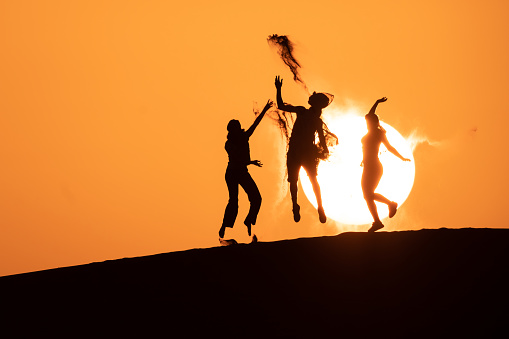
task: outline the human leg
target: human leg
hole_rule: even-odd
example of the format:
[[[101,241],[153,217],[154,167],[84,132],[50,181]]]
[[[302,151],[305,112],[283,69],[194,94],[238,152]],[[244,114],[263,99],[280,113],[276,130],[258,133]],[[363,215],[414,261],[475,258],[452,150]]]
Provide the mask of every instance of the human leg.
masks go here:
[[[319,184],[316,176],[309,176],[310,181],[312,185],[314,193],[316,198],[317,204],[317,210],[319,215],[319,219],[321,223],[325,223],[327,219],[325,214],[324,211],[322,203],[321,192]]]
[[[368,196],[370,195],[364,194],[364,198],[366,202],[371,215],[372,215],[374,222],[381,222],[378,214],[377,209],[375,202],[376,201]]]
[[[248,214],[245,219],[244,223],[248,229],[248,234],[251,235],[251,225],[255,225],[256,221],[261,205],[262,198],[258,188],[256,184],[247,170],[240,176],[239,183],[246,193],[250,202],[250,208]]]
[[[297,202],[298,188],[298,180],[300,167],[300,163],[297,156],[291,153],[288,153],[287,158],[287,169],[288,179],[292,204],[292,210],[295,222],[300,222],[300,207]]]
[[[222,225],[219,231],[220,238],[224,238],[225,228],[228,227],[232,228],[235,222],[238,212],[238,175],[235,170],[227,169],[225,176],[225,180],[228,188],[229,195],[229,199],[225,211]]]
[[[384,226],[379,217],[376,206],[374,196],[375,194],[370,190],[364,190],[364,186],[363,189],[364,198],[366,201],[369,210],[372,216],[374,221],[371,228],[367,231],[370,232],[374,232],[384,227]]]
[[[380,195],[375,193],[375,190],[381,178],[383,172],[381,166],[374,165],[364,164],[364,167],[361,180],[361,184],[363,195],[374,221],[373,226],[369,231],[375,231],[383,227],[377,211],[377,208],[375,203],[376,197],[386,199]]]
[[[373,198],[376,202],[377,201],[387,204],[389,209],[389,217],[392,218],[396,213],[398,204],[396,202],[392,201],[391,201],[382,195],[377,193],[374,193]]]
[[[373,193],[373,200],[384,203],[388,205],[392,202],[391,201],[382,195],[378,193]]]
[[[316,158],[310,158],[305,162],[304,167],[310,180],[317,203],[317,210],[319,215],[319,219],[321,223],[325,223],[327,219],[324,212],[321,195],[321,190],[317,178],[317,168],[318,162]]]
[[[292,203],[292,210],[295,222],[299,222],[300,220],[300,207],[297,202],[297,198],[298,186],[297,181],[293,181],[289,183],[290,187],[290,191]]]

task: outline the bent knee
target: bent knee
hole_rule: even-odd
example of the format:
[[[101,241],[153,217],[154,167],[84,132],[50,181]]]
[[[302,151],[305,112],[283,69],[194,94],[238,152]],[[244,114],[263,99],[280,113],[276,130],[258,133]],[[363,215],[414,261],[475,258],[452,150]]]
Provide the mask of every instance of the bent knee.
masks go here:
[[[371,192],[363,191],[363,196],[365,200],[374,200],[375,194],[376,193],[369,191]]]
[[[261,194],[259,193],[255,194],[254,194],[249,197],[250,202],[253,204],[261,204],[262,200]]]

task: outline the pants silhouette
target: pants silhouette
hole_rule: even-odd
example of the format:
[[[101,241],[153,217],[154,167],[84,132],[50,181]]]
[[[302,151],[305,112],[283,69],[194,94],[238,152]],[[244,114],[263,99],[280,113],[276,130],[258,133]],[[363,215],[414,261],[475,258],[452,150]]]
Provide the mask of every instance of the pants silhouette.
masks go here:
[[[227,227],[233,228],[238,212],[238,199],[239,185],[243,188],[247,195],[250,202],[250,207],[249,212],[243,224],[250,224],[254,225],[256,222],[257,216],[260,209],[262,199],[257,186],[246,168],[238,169],[227,168],[225,178],[229,193],[229,200],[225,210],[223,221],[222,228]]]

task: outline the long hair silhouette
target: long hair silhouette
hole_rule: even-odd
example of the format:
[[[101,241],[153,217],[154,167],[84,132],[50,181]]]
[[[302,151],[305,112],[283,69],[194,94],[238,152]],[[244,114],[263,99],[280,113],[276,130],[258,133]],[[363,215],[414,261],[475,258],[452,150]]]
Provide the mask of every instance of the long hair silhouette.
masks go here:
[[[277,104],[278,110],[293,113],[297,116],[291,130],[291,135],[288,142],[287,159],[287,172],[292,202],[292,210],[295,223],[300,221],[300,207],[297,201],[299,172],[301,167],[305,169],[311,182],[318,206],[317,207],[320,222],[325,223],[327,219],[323,208],[320,187],[317,180],[317,167],[320,159],[325,159],[329,156],[328,145],[337,144],[337,137],[327,129],[321,118],[322,109],[329,105],[333,97],[329,95],[314,92],[309,98],[308,102],[310,106],[308,109],[302,106],[294,106],[284,103],[281,91],[283,80],[278,76],[275,77],[275,85],[277,92]],[[319,142],[315,143],[316,135],[318,135]]]

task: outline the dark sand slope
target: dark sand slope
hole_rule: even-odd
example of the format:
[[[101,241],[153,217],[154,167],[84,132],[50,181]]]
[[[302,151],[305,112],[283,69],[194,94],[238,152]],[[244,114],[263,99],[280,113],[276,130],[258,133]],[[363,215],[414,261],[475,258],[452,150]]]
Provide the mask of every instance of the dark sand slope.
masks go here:
[[[345,337],[375,335],[382,337],[418,337],[428,335],[435,337],[486,336],[499,332],[507,336],[509,321],[509,229],[438,229],[414,231],[369,233],[344,233],[337,236],[190,250],[136,258],[123,259],[4,277],[0,278],[2,325],[1,332],[14,331],[21,337],[33,333],[71,337],[90,335],[97,337],[153,336],[158,333],[163,337],[311,337]]]

